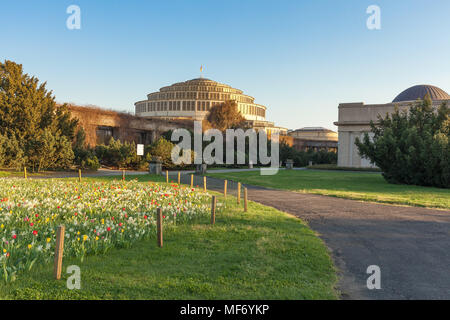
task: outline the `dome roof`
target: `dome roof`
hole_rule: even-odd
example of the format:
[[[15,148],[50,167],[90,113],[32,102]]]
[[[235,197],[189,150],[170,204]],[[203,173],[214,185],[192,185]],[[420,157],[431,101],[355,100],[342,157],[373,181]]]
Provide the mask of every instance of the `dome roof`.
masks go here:
[[[392,102],[414,101],[412,100],[423,99],[429,93],[431,100],[450,100],[450,96],[443,90],[437,87],[429,85],[416,85],[405,90],[398,95]]]
[[[199,91],[206,91],[204,90],[200,90],[202,86],[203,87],[213,87],[226,88],[226,90],[224,91],[237,94],[243,94],[243,91],[238,89],[232,88],[231,86],[221,83],[215,81],[210,79],[204,78],[195,78],[187,81],[175,83],[169,86],[162,87],[160,90],[162,92],[177,90],[178,91],[186,91],[191,90],[195,86]],[[192,88],[188,88],[191,86]]]

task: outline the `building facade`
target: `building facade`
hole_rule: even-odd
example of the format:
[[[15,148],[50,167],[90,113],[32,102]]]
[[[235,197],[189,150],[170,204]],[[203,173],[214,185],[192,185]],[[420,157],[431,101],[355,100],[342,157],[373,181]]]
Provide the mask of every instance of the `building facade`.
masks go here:
[[[293,146],[296,150],[303,151],[308,151],[310,150],[319,151],[323,150],[333,152],[337,152],[338,138],[338,134],[331,130],[321,127],[307,127],[295,130],[288,133],[289,136],[293,137]]]
[[[134,142],[137,144],[150,144],[160,137],[162,133],[170,130],[174,130],[181,127],[189,129],[193,129],[193,122],[180,119],[176,120],[170,120],[154,119],[150,120],[125,113],[102,109],[101,108],[70,105],[68,107],[73,117],[78,119],[86,134],[86,143],[90,146],[95,146],[99,144],[107,144],[111,138],[118,139],[122,141]]]
[[[146,100],[139,101],[135,103],[135,112],[137,116],[152,119],[187,119],[200,121],[205,119],[212,107],[219,105],[229,100],[235,101],[238,109],[244,118],[248,121],[250,125],[256,129],[266,130],[269,133],[277,131],[282,133],[287,131],[287,129],[275,126],[273,122],[266,121],[266,114],[267,106],[254,103],[254,98],[245,94],[241,90],[233,88],[229,85],[223,84],[204,78],[197,78],[161,88],[158,92],[149,93]]]
[[[367,159],[359,155],[358,149],[354,142],[356,138],[362,139],[367,131],[371,137],[370,128],[370,122],[373,121],[376,125],[379,115],[383,116],[393,113],[396,107],[400,110],[408,110],[411,105],[419,99],[423,99],[426,95],[430,95],[434,108],[444,103],[450,104],[450,96],[443,89],[428,85],[417,85],[405,90],[396,97],[391,103],[381,104],[373,104],[367,105],[362,102],[356,103],[340,103],[338,109],[338,121],[334,123],[338,128],[338,166],[347,167],[377,167]]]

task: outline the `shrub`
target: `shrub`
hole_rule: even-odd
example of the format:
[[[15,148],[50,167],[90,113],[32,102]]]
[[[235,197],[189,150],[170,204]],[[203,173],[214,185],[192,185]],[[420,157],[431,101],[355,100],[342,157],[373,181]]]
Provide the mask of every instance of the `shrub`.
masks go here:
[[[74,151],[75,157],[74,162],[77,167],[81,169],[94,170],[98,170],[100,167],[100,163],[93,149],[85,148],[75,148]]]
[[[315,151],[311,150],[307,151],[299,151],[285,143],[280,143],[280,161],[284,163],[287,159],[291,159],[294,161],[294,165],[298,167],[303,167],[308,165],[311,160],[315,164],[337,164],[337,154],[334,152],[330,152],[325,150]]]
[[[359,150],[360,155],[368,158],[383,171],[383,176],[388,182],[428,186],[442,187],[446,188],[450,187],[450,111],[446,104],[442,104],[437,111],[433,109],[431,100],[428,95],[424,100],[410,106],[409,111],[400,112],[397,108],[391,115],[386,115],[385,119],[379,116],[379,124],[371,123],[372,140],[365,133],[363,141],[356,139],[355,143]]]
[[[148,152],[154,157],[159,157],[162,163],[163,167],[168,168],[172,168],[176,165],[172,162],[171,155],[172,150],[175,145],[171,142],[167,140],[163,137],[161,137],[156,141],[148,148]]]
[[[61,135],[57,132],[55,135],[48,127],[42,131],[31,137],[25,144],[25,152],[27,155],[27,164],[32,167],[33,171],[39,171],[50,168],[59,169],[67,169],[73,164],[74,155],[71,144],[66,137]]]
[[[101,164],[121,168],[132,168],[137,169],[141,168],[145,165],[146,161],[146,157],[141,157],[137,155],[136,146],[134,142],[131,143],[127,142],[122,142],[113,138],[112,137],[108,145],[99,145],[95,147],[95,154]]]

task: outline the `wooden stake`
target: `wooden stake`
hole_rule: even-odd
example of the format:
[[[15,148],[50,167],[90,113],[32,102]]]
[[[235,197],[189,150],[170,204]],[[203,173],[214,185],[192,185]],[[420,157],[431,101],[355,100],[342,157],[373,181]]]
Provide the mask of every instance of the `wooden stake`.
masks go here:
[[[191,179],[190,186],[191,190],[193,188],[194,180],[194,176],[195,175],[191,174]]]
[[[24,167],[24,178],[27,179],[27,169],[28,168]]]
[[[158,245],[161,249],[163,246],[163,234],[162,215],[162,210],[161,208],[157,208],[157,237]]]
[[[125,181],[125,170],[122,170],[122,180]]]
[[[240,204],[241,194],[241,184],[242,183],[238,182],[237,197],[237,204]]]
[[[166,170],[166,183],[169,183],[169,177],[168,170]]]
[[[247,197],[248,193],[247,188],[244,188],[244,212],[247,212],[248,206],[248,201]]]
[[[64,245],[64,239],[65,229],[64,225],[62,225],[58,227],[56,238],[55,256],[54,261],[54,276],[57,281],[61,278],[62,264]]]
[[[81,174],[81,169],[79,169],[78,172],[79,178],[79,182],[81,182],[82,175]]]
[[[179,185],[181,181],[180,172],[178,172],[178,183]]]
[[[204,176],[203,181],[203,188],[205,193],[207,190],[207,186],[206,182],[207,184],[206,176]]]
[[[226,199],[227,195],[227,180],[224,180],[224,196]]]
[[[214,225],[215,223],[216,204],[216,196],[212,196],[211,211],[211,224]]]

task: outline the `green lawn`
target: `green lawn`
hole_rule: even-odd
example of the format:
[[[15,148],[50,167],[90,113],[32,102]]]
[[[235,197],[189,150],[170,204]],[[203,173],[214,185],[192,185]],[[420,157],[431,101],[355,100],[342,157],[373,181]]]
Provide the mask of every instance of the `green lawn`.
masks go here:
[[[229,197],[226,202],[220,195],[218,199],[219,207],[215,226],[211,226],[208,218],[194,225],[179,225],[166,228],[164,236],[164,248],[157,248],[156,237],[136,243],[129,249],[113,249],[104,255],[87,257],[83,262],[73,259],[64,259],[63,271],[71,264],[81,266],[81,290],[67,290],[66,285],[67,275],[63,272],[63,280],[55,281],[52,277],[53,265],[38,265],[27,274],[21,274],[16,282],[0,285],[0,299],[335,299],[339,296],[334,288],[337,280],[336,273],[327,249],[323,243],[301,220],[271,208],[250,202],[247,214],[235,204],[235,198]],[[147,181],[165,178],[150,176],[138,176],[139,181]],[[101,179],[114,179],[112,176]]]
[[[15,171],[11,171],[3,170],[5,171],[0,171],[0,178],[5,177],[22,177],[24,176],[24,172]],[[40,174],[32,173],[28,172],[27,175],[30,176],[37,176]]]
[[[261,186],[278,189],[284,189],[298,192],[318,194],[358,200],[395,204],[450,209],[450,189],[442,189],[429,187],[389,184],[384,179],[379,173],[350,172],[315,170],[280,170],[277,175],[271,176],[262,176],[259,171],[220,173],[208,173],[209,176],[238,181],[248,184]]]

